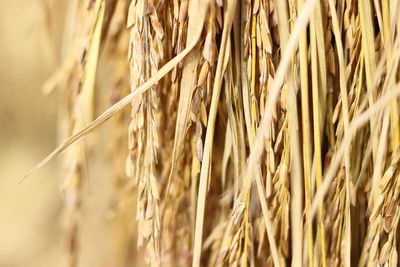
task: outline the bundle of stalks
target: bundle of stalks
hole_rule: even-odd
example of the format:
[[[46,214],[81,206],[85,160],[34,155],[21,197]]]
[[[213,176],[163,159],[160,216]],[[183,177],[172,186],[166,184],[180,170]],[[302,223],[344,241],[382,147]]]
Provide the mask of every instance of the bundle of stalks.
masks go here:
[[[67,150],[65,180],[65,232],[67,266],[76,266],[79,255],[79,223],[80,203],[86,160],[97,156],[90,153],[91,147],[101,145],[82,138],[112,117],[117,117],[109,131],[109,157],[115,178],[114,200],[111,206],[112,214],[136,208],[137,235],[126,235],[145,249],[146,263],[154,266],[397,266],[399,250],[399,148],[400,137],[398,96],[400,92],[400,2],[396,0],[240,0],[91,0],[69,2],[70,15],[66,24],[66,43],[64,61],[58,72],[45,84],[47,92],[55,88],[63,92],[66,100],[61,113],[65,124],[64,135],[71,136],[30,172],[36,171],[62,151]],[[102,98],[108,98],[109,107],[103,112],[97,111]],[[134,217],[120,216],[125,225],[133,224]],[[128,252],[120,256],[130,258]]]

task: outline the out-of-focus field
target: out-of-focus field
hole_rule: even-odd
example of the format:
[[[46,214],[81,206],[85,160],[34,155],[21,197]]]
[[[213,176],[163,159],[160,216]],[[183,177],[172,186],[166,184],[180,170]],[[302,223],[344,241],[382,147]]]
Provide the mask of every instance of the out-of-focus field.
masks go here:
[[[0,267],[34,266],[60,266],[63,258],[62,229],[62,194],[61,190],[62,178],[58,172],[60,159],[52,162],[21,184],[17,184],[24,174],[57,145],[57,101],[61,101],[55,92],[47,96],[42,93],[41,85],[54,70],[60,59],[63,20],[66,1],[24,0],[16,0],[10,1],[0,0]],[[112,186],[112,180],[107,175],[105,160],[99,159],[98,162],[90,162],[89,175],[84,191],[85,199],[82,209],[82,224],[79,266],[123,266],[125,257],[120,253],[127,253],[126,230],[118,223],[118,218],[106,219],[106,212],[110,202],[110,195]]]
[[[55,163],[51,164],[25,183],[18,185],[18,181],[33,164],[56,144],[55,109],[54,96],[46,97],[41,93],[41,85],[54,67],[56,62],[55,51],[57,44],[50,41],[50,33],[43,24],[45,2],[33,1],[8,1],[0,0],[0,7],[0,263],[0,267],[17,266],[53,266],[62,251],[57,233],[60,227],[57,223],[61,200],[58,187],[58,179],[55,175]]]

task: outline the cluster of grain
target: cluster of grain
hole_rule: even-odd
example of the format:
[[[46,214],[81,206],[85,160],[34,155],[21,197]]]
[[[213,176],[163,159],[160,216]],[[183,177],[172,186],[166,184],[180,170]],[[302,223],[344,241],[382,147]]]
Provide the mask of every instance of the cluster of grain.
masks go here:
[[[75,142],[111,117],[119,117],[108,140],[112,146],[116,187],[112,189],[118,202],[115,209],[136,209],[138,247],[144,247],[146,261],[152,266],[378,266],[397,266],[399,233],[398,235],[400,185],[398,177],[400,131],[398,110],[400,43],[400,2],[395,0],[328,0],[158,0],[70,1],[68,56],[56,74],[46,85],[47,91],[55,87],[65,92],[64,116],[70,138],[38,165],[36,169],[67,148],[65,183],[65,235],[68,266],[75,266],[79,251],[79,217],[82,182],[86,157],[97,157],[89,152],[95,144],[89,141]],[[110,107],[93,121],[97,101],[110,95]],[[117,163],[126,157],[125,170]],[[126,199],[136,198],[135,204]],[[98,66],[102,61],[108,68]]]

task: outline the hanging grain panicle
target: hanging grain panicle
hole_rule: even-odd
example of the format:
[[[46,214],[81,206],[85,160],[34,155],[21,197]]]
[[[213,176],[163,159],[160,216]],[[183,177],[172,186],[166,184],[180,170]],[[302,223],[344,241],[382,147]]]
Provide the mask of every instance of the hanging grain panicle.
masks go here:
[[[128,157],[128,176],[134,180],[138,187],[137,206],[137,218],[139,231],[138,242],[139,247],[146,245],[146,259],[148,263],[159,264],[160,258],[160,230],[161,226],[159,204],[160,199],[159,178],[156,170],[159,146],[158,131],[159,123],[157,114],[159,110],[159,85],[155,85],[147,92],[139,95],[132,100],[132,118],[129,128],[129,147],[130,153]],[[164,56],[164,49],[161,41],[164,36],[163,21],[159,20],[158,12],[164,8],[165,2],[159,5],[147,0],[131,1],[127,24],[130,31],[130,41],[129,55],[131,72],[130,85],[132,92],[158,71],[160,63]]]
[[[93,5],[89,5],[87,11],[82,12],[80,17],[83,24],[87,24],[86,29],[75,37],[80,50],[80,54],[77,60],[72,60],[72,66],[65,75],[66,84],[65,87],[72,86],[72,92],[68,92],[70,99],[71,106],[67,106],[69,114],[66,114],[68,119],[68,135],[76,133],[82,127],[93,120],[94,104],[94,84],[101,38],[101,31],[103,24],[105,5],[105,1],[96,1]],[[77,266],[80,246],[79,237],[79,229],[80,223],[82,183],[87,174],[85,169],[86,155],[91,144],[89,143],[80,143],[75,145],[66,158],[65,165],[65,173],[66,175],[63,186],[64,199],[64,227],[65,231],[64,236],[66,257],[65,262],[65,266]],[[78,8],[82,8],[82,5],[77,5]]]

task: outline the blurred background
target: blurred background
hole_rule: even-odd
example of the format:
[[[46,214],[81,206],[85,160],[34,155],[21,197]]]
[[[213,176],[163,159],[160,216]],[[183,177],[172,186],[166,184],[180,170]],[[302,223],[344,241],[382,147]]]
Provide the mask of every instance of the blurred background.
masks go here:
[[[22,184],[18,185],[18,181],[24,174],[28,170],[56,144],[56,126],[55,95],[44,96],[41,89],[42,84],[57,64],[57,52],[61,36],[58,28],[62,27],[62,7],[58,4],[62,1],[53,1],[54,12],[57,8],[57,16],[47,16],[51,3],[47,1],[23,0],[10,1],[0,0],[0,263],[0,267],[27,266],[52,266],[58,259],[62,250],[57,233],[60,229],[58,216],[61,206],[61,198],[58,184],[59,180],[55,173],[56,162],[54,162]],[[52,27],[48,27],[50,19]]]
[[[55,92],[45,96],[41,86],[56,68],[60,61],[64,17],[66,0],[0,0],[0,267],[34,266],[60,266],[63,256],[62,229],[62,194],[61,190],[62,178],[59,173],[60,157],[47,165],[21,184],[17,184],[25,173],[56,147],[57,141],[57,104],[60,100]],[[126,266],[126,255],[135,253],[136,245],[128,244],[127,230],[134,225],[122,225],[115,216],[111,219],[106,216],[110,201],[111,190],[104,190],[114,186],[107,172],[106,159],[101,158],[89,164],[90,174],[84,190],[85,201],[82,207],[80,253],[79,266]]]

